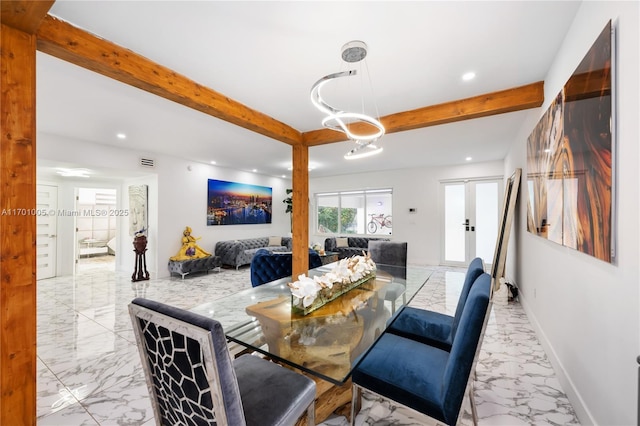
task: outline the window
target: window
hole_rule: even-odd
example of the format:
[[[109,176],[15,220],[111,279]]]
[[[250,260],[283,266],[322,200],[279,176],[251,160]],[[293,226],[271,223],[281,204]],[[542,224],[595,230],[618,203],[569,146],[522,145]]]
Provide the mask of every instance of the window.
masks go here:
[[[329,193],[319,193],[315,195],[316,203],[317,232],[321,234],[328,234],[392,235],[392,189],[378,189],[376,190],[365,190]]]

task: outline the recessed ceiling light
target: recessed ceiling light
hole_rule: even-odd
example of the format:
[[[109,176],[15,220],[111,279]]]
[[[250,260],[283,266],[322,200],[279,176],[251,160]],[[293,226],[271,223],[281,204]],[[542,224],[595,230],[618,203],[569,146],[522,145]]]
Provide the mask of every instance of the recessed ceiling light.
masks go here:
[[[311,164],[309,164],[308,167],[308,171],[311,171],[315,169],[316,167],[315,165]],[[293,169],[293,166],[290,166],[286,169],[290,171],[294,170]]]
[[[210,161],[210,165],[211,164],[215,165],[216,163],[216,161]]]
[[[471,161],[472,159],[472,157],[466,157],[465,160],[467,161]]]
[[[56,173],[64,177],[81,177],[86,178],[90,177],[90,175],[91,171],[87,169],[81,169],[83,168],[76,169],[60,168],[56,168]]]
[[[255,172],[253,173],[257,172],[257,169],[253,169],[252,172]]]
[[[462,75],[462,79],[465,81],[469,81],[474,79],[476,76],[475,72],[468,72]]]
[[[115,136],[119,139],[126,139],[126,134],[122,133],[119,133]]]
[[[282,178],[286,178],[286,175],[281,175]]]

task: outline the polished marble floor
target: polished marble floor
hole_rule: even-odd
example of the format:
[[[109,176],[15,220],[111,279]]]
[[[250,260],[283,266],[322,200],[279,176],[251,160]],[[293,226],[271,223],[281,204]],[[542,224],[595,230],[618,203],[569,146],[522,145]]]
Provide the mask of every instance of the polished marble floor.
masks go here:
[[[63,426],[88,425],[154,425],[153,415],[126,306],[137,295],[188,309],[208,300],[216,299],[250,286],[248,268],[224,269],[219,273],[200,274],[182,279],[176,277],[132,283],[128,274],[114,272],[112,263],[95,261],[79,265],[77,276],[59,277],[38,281],[38,377],[37,424]],[[477,379],[474,392],[480,425],[578,425],[578,421],[519,303],[508,302],[504,287],[496,296],[477,368]],[[411,305],[449,313],[454,311],[464,276],[464,270],[445,267],[431,267],[435,270],[428,283],[414,299]],[[424,425],[425,420],[411,411],[393,406],[370,395],[365,395],[362,409],[356,420],[357,425]],[[335,416],[325,421],[323,425],[340,426],[349,424],[344,417]],[[460,423],[470,424],[469,414],[465,412]]]

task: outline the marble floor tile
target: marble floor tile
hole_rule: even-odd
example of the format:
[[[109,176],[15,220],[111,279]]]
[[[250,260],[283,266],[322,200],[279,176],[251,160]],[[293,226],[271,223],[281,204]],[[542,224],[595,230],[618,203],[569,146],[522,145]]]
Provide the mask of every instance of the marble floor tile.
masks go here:
[[[82,403],[86,410],[92,414],[93,418],[97,420],[99,424],[104,426],[109,425],[119,426],[130,425],[141,425],[147,422],[153,423],[153,413],[146,383],[143,376],[141,374],[137,381],[130,382],[122,382],[117,385],[93,395],[83,400]]]
[[[250,287],[249,267],[188,275],[183,279],[178,276],[132,283],[129,274],[115,272],[111,262],[85,262],[80,266],[76,275],[38,281],[38,377],[37,424],[41,426],[110,425],[154,425],[154,419],[127,308],[133,297],[145,297],[187,309]],[[522,308],[517,302],[506,302],[506,294],[495,295],[493,308],[477,366],[474,393],[480,425],[579,425],[578,421]],[[453,315],[464,280],[464,269],[431,265],[433,272],[427,284],[411,301],[410,305]],[[365,392],[361,410],[356,419],[356,425],[422,425],[429,424],[423,415]],[[321,424],[327,426],[344,426],[349,424],[345,417],[333,416]],[[465,399],[459,425],[471,424],[469,402]]]
[[[42,417],[38,417],[37,422],[37,426],[96,426],[101,424],[91,416],[84,407],[79,404],[74,404],[63,409]]]

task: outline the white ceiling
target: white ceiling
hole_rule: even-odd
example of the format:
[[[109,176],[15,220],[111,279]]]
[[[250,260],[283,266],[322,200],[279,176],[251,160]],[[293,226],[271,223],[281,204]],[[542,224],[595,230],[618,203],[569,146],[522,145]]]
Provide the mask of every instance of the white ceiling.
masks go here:
[[[57,1],[49,12],[96,35],[130,49],[193,80],[302,131],[318,129],[323,115],[309,103],[310,86],[324,75],[345,69],[339,53],[344,42],[363,39],[369,46],[367,63],[380,116],[510,88],[543,80],[580,4],[570,1],[411,1],[349,2],[257,1]],[[291,147],[286,145],[38,52],[37,61],[37,131],[104,144],[129,147],[152,154],[156,152],[242,170],[256,169],[263,174],[290,177]],[[479,162],[503,159],[518,130],[524,111],[387,135],[383,136],[384,154],[350,162],[342,158],[351,146],[346,142],[310,148],[311,178],[363,171],[464,163],[467,155]],[[462,82],[461,75],[470,70],[477,74],[475,81]],[[115,138],[120,131],[128,135],[125,141]],[[329,102],[340,106],[341,99],[336,97]]]

